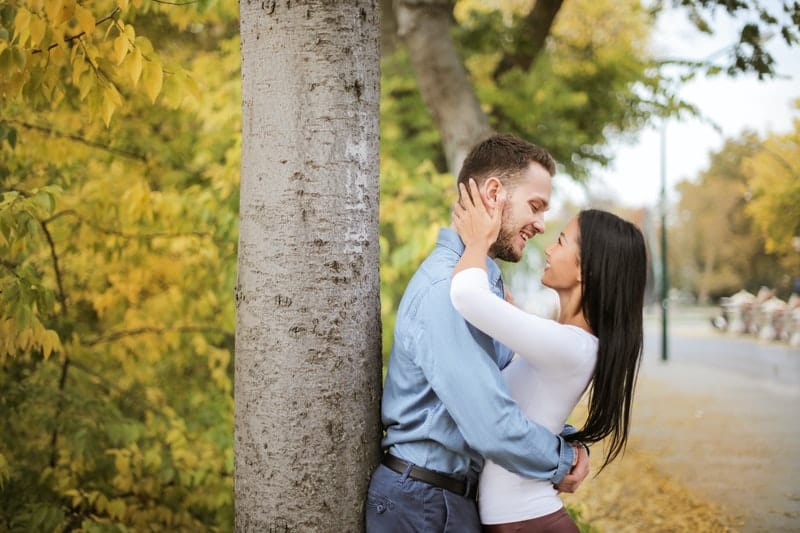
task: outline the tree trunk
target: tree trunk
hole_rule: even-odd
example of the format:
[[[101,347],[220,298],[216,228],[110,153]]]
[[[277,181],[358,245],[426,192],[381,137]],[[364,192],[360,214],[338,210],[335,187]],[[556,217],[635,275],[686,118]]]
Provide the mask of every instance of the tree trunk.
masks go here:
[[[423,100],[431,113],[437,128],[441,135],[449,170],[457,176],[465,157],[473,145],[492,133],[486,115],[482,109],[450,35],[452,19],[452,3],[447,0],[397,0],[395,4],[398,32],[406,46],[416,75]]]
[[[305,532],[362,531],[363,505],[370,473],[379,459],[381,363],[378,226],[379,83],[378,10],[376,0],[344,2],[241,1],[243,129],[235,373],[235,531]]]

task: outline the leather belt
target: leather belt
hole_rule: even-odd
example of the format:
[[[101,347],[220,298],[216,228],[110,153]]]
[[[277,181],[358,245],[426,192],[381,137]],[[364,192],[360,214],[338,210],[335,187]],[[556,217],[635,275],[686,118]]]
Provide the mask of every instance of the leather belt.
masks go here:
[[[477,494],[477,482],[470,483],[468,479],[460,480],[448,475],[436,472],[407,462],[390,454],[386,454],[381,463],[397,473],[404,474],[411,464],[408,477],[454,493],[466,498],[474,500]]]

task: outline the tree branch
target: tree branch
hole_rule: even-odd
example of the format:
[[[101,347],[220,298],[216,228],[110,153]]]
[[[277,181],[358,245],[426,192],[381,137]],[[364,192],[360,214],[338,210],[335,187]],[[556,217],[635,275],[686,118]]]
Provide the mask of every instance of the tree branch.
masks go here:
[[[65,293],[63,288],[62,279],[54,242],[45,222],[39,221],[49,245],[58,288],[59,300],[61,304],[61,312],[62,316],[66,316],[67,310]],[[51,449],[50,466],[54,467],[56,463],[57,457],[58,422],[63,411],[63,394],[60,394],[56,408],[55,423],[51,439]],[[58,385],[59,392],[63,393],[65,387],[70,361],[69,355],[65,354]]]
[[[507,53],[502,57],[493,74],[493,79],[498,80],[500,76],[512,68],[516,67],[525,72],[529,71],[544,48],[546,40],[550,32],[559,11],[563,4],[563,0],[537,0],[534,7],[523,20],[518,30],[518,41],[516,49],[525,53],[514,52]]]
[[[129,239],[137,239],[174,238],[191,236],[198,237],[212,237],[210,233],[197,231],[181,233],[158,232],[137,234],[135,233],[127,233],[119,230],[107,229],[87,220],[76,211],[72,209],[68,209],[55,214],[44,222],[48,223],[64,216],[72,216],[78,219],[80,223],[85,224],[102,233],[118,236]]]
[[[84,138],[74,134],[65,133],[43,126],[28,123],[20,120],[13,119],[8,121],[31,130],[38,131],[50,135],[75,141],[90,147],[103,150],[113,154],[140,161],[144,163],[149,163],[148,159],[145,155],[116,148],[101,144]]]
[[[155,2],[161,4],[163,4],[175,6],[182,6],[196,4],[198,0],[194,0],[183,2],[174,2],[163,0],[152,0]]]
[[[96,21],[94,25],[99,25],[105,22],[114,18],[119,11],[119,7],[116,7],[110,14]],[[82,31],[77,34],[70,36],[64,38],[64,42],[70,42],[76,39],[78,39],[86,34],[86,32]],[[49,51],[59,46],[60,43],[53,43],[46,50],[38,49],[33,49],[30,53],[35,54],[41,53],[45,51]]]
[[[58,288],[59,300],[62,306],[62,315],[66,313],[66,296],[63,287],[62,278],[59,266],[58,259],[55,249],[55,245],[51,235],[47,227],[47,221],[39,221],[49,245],[53,266]]]
[[[145,327],[115,332],[98,338],[81,342],[85,346],[92,346],[100,344],[113,342],[122,338],[126,337],[150,334],[161,334],[169,332],[179,332],[184,333],[189,332],[212,333],[217,333],[223,335],[228,340],[233,339],[234,334],[224,329],[211,326],[177,326],[167,328]]]
[[[18,265],[3,259],[0,259],[0,266],[1,266],[5,267],[8,271],[18,279],[22,279],[20,275],[16,272],[16,269]]]
[[[492,133],[487,116],[482,109],[472,84],[451,37],[452,5],[449,0],[396,0],[395,7],[398,26],[398,33],[405,43],[415,73],[422,98],[431,114],[437,129],[440,133],[449,171],[457,176],[465,157],[474,144],[487,137]]]

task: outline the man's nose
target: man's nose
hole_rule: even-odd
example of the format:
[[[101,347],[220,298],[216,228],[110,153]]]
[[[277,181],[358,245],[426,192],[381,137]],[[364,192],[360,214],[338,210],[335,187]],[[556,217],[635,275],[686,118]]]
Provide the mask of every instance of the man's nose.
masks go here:
[[[536,232],[540,234],[544,233],[545,229],[545,223],[543,215],[538,215],[535,219],[533,223],[534,228]]]

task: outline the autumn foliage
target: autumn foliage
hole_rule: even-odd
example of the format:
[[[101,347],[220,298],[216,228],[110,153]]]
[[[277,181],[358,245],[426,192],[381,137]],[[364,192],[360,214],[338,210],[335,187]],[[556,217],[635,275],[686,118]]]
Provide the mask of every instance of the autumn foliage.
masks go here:
[[[235,275],[240,115],[238,38],[235,3],[181,6],[148,1],[35,0],[0,2],[0,312],[0,531],[230,530],[232,525],[232,424],[233,284]]]

